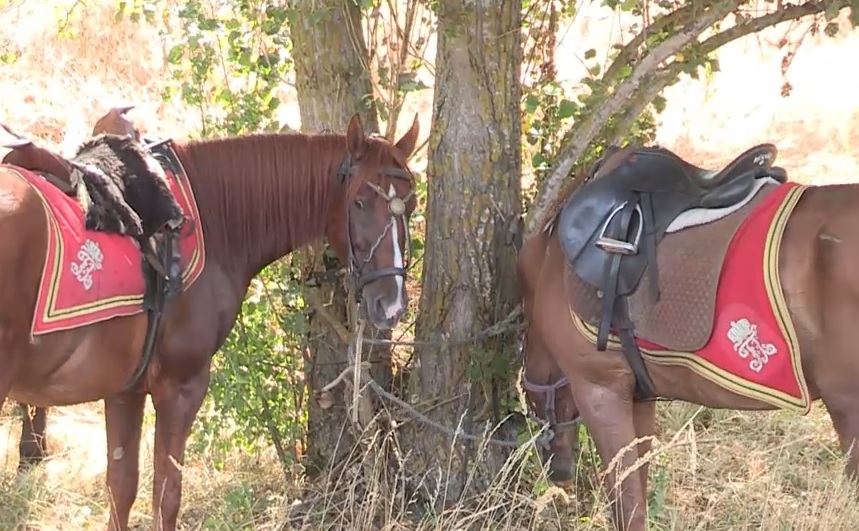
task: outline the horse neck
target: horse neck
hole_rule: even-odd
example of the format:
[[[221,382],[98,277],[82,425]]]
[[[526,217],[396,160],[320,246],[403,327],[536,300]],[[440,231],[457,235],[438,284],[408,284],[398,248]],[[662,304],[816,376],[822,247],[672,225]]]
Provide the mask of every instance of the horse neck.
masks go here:
[[[344,135],[259,135],[193,142],[176,147],[193,188],[204,230],[207,261],[213,261],[246,284],[267,265],[325,235],[329,206],[339,190],[335,174],[346,154]]]

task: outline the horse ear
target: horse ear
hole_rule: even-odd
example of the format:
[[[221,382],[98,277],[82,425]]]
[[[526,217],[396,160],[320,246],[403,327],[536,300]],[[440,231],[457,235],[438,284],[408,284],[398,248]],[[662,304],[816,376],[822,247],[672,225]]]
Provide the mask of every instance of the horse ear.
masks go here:
[[[117,106],[112,109],[116,111],[119,115],[124,115],[135,108],[135,104],[124,104],[126,105]]]
[[[348,126],[346,138],[347,148],[349,152],[354,159],[359,159],[365,152],[367,144],[361,120],[359,114],[355,113],[351,118]]]
[[[416,145],[419,132],[419,127],[418,114],[416,113],[412,124],[409,130],[396,142],[396,146],[404,155],[407,159],[411,156]]]

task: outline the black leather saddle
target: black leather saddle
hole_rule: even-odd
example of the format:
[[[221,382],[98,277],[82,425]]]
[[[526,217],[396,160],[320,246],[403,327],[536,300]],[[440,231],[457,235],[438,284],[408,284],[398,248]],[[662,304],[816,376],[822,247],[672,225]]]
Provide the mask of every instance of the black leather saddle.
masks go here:
[[[643,147],[630,151],[609,153],[588,178],[570,197],[557,218],[557,227],[562,248],[576,275],[601,293],[603,305],[596,348],[605,350],[610,328],[616,330],[623,344],[623,349],[637,378],[637,396],[642,397],[655,396],[634,338],[626,298],[635,292],[645,272],[650,275],[651,298],[655,304],[659,297],[656,249],[670,223],[684,211],[693,208],[722,208],[737,204],[750,195],[757,178],[768,176],[785,183],[786,173],[783,168],[773,166],[778,150],[773,144],[759,144],[745,151],[720,170],[703,169],[688,162],[663,147]],[[619,162],[611,157],[626,157]]]

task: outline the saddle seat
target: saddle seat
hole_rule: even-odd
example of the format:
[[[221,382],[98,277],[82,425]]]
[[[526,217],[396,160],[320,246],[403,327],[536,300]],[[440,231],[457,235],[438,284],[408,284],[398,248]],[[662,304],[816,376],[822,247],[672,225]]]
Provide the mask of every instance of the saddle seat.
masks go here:
[[[759,144],[745,151],[720,170],[709,170],[695,166],[662,146],[631,148],[611,151],[567,201],[559,213],[556,224],[562,249],[575,275],[597,290],[603,304],[597,343],[598,350],[605,350],[610,328],[618,333],[628,360],[637,378],[637,396],[655,396],[633,336],[627,298],[637,290],[645,272],[649,275],[650,298],[654,304],[660,299],[656,254],[658,245],[670,224],[684,211],[694,208],[724,208],[739,204],[750,195],[758,178],[770,177],[779,182],[786,182],[786,171],[772,165],[777,155],[777,147],[771,144]]]

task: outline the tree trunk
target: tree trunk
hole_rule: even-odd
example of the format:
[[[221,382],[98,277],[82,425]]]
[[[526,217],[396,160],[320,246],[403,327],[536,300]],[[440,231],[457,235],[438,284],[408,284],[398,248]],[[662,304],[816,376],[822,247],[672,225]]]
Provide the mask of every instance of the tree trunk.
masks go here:
[[[354,2],[341,0],[319,0],[297,3],[295,24],[291,29],[293,42],[297,92],[303,131],[330,130],[344,132],[352,115],[358,111],[368,132],[377,132],[379,127],[370,84],[365,69],[367,52],[361,27],[361,14]],[[347,404],[350,397],[345,396],[343,384],[332,390],[334,404],[325,410],[311,392],[319,390],[338,376],[347,364],[347,345],[335,332],[331,320],[337,321],[340,327],[347,327],[346,296],[343,282],[339,280],[306,289],[306,296],[314,308],[309,315],[309,357],[305,375],[310,389],[308,431],[308,468],[311,473],[323,471],[331,464],[342,462],[356,442],[348,426]],[[390,348],[377,346],[364,352],[363,359],[373,361],[372,375],[383,387],[389,384],[391,376]],[[342,267],[324,245],[319,245],[307,254],[306,270],[313,273]]]
[[[521,0],[443,0],[439,7],[433,123],[429,144],[426,252],[416,334],[421,341],[437,341],[442,335],[454,340],[467,338],[505,318],[517,306],[514,271],[515,251],[511,236],[521,211],[520,84],[521,44]],[[513,359],[513,332],[469,345],[451,343],[419,348],[417,353],[420,367],[412,372],[412,390],[424,404],[431,404],[430,417],[455,430],[466,408],[468,412],[461,425],[464,431],[482,433],[493,405],[493,380],[510,379],[510,365],[497,362]],[[485,454],[476,455],[476,445],[462,441],[453,446],[449,435],[419,423],[412,435],[415,449],[411,463],[421,477],[442,482],[439,498],[455,501],[469,489],[483,490],[508,453],[499,446],[489,446]]]

